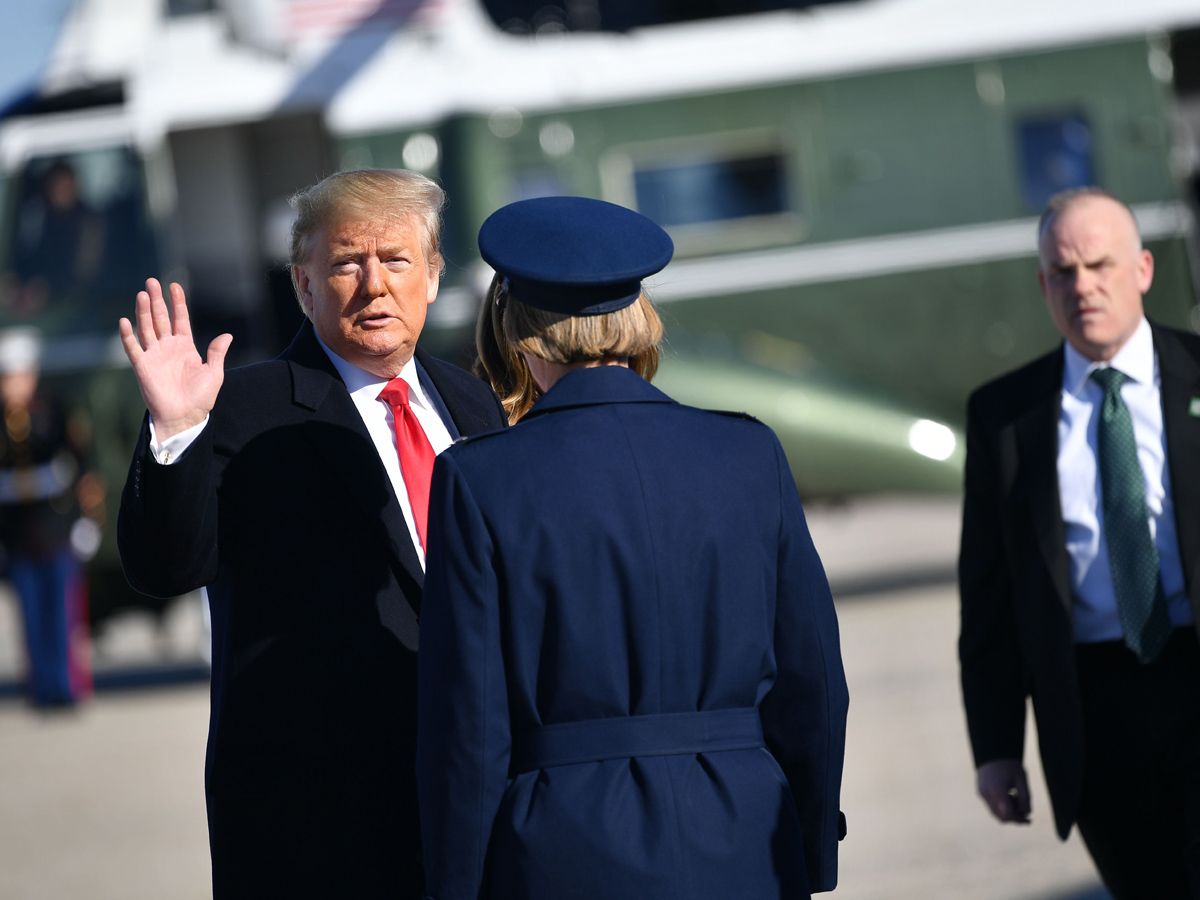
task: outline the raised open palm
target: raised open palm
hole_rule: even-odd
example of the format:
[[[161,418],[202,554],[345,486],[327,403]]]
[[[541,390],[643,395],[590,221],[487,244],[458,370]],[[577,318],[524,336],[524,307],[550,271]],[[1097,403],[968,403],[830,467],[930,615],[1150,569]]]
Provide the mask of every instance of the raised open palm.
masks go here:
[[[145,291],[138,292],[135,309],[136,327],[126,318],[120,319],[119,330],[124,348],[135,372],[144,401],[153,420],[157,439],[161,441],[200,423],[211,410],[223,382],[225,357],[232,340],[231,334],[218,335],[208,346],[207,361],[202,360],[195,346],[183,289],[176,282],[170,285],[170,312],[157,279],[147,279]]]

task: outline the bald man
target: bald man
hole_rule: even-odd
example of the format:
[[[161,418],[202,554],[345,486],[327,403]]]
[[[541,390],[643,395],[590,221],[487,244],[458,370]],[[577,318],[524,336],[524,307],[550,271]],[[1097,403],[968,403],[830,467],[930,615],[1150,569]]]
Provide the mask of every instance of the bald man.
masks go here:
[[[1039,280],[1050,314],[1065,343],[1051,353],[977,390],[969,400],[964,516],[959,570],[962,616],[959,647],[963,695],[981,797],[1000,822],[1027,823],[1031,810],[1023,757],[1027,698],[1032,698],[1041,756],[1059,835],[1065,840],[1076,822],[1106,885],[1117,900],[1200,898],[1200,651],[1195,624],[1200,613],[1200,338],[1147,322],[1142,299],[1151,286],[1155,265],[1127,205],[1091,187],[1053,197],[1039,223]]]

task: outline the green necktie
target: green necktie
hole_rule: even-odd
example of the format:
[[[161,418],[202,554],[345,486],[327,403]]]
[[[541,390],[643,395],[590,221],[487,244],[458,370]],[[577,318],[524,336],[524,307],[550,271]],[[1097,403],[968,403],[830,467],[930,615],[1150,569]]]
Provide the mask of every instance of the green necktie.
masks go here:
[[[1112,367],[1094,370],[1090,377],[1102,387],[1104,395],[1098,427],[1098,458],[1106,540],[1118,615],[1126,643],[1144,663],[1152,661],[1159,655],[1172,629],[1161,584],[1157,549],[1150,534],[1145,496],[1144,475],[1139,461],[1131,414],[1119,391],[1128,377]]]

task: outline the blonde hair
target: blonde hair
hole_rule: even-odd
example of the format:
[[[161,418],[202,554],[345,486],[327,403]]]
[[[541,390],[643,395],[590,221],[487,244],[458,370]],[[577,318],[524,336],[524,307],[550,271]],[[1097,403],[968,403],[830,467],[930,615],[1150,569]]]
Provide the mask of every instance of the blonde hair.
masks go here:
[[[607,360],[627,360],[630,368],[647,381],[652,381],[658,367],[663,327],[660,318],[644,293],[633,304],[615,312],[592,316],[572,316],[544,311],[515,301],[504,289],[502,276],[496,274],[489,287],[476,319],[476,340],[477,358],[473,366],[475,374],[489,382],[501,400],[511,424],[519,420],[542,395],[521,352],[561,364]]]
[[[534,380],[525,360],[505,339],[503,330],[504,308],[496,302],[504,279],[498,275],[493,277],[479,310],[476,321],[475,338],[477,357],[472,367],[473,373],[489,383],[500,399],[510,424],[519,420],[542,394]]]
[[[415,219],[421,228],[422,249],[428,266],[436,265],[439,276],[445,272],[445,262],[440,250],[440,236],[446,196],[441,187],[424,175],[401,169],[356,169],[333,174],[292,196],[289,202],[296,212],[289,243],[289,263],[293,284],[299,297],[296,269],[307,260],[313,237],[322,228],[345,221],[392,219],[397,220]]]

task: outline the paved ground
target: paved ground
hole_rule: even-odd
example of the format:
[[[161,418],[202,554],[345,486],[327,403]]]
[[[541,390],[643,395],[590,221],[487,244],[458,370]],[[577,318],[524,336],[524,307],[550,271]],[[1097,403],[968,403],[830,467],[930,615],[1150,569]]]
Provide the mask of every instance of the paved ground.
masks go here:
[[[956,595],[945,579],[952,569],[957,533],[957,505],[951,501],[886,500],[809,509],[810,524],[838,596],[843,645],[852,701],[843,803],[851,831],[841,850],[841,884],[834,896],[850,900],[1100,900],[1104,897],[1077,837],[1063,845],[1055,838],[1040,772],[1034,767],[1034,823],[1024,828],[994,824],[973,793],[971,768],[958,694],[954,648],[957,620]],[[43,717],[10,699],[0,703],[0,900],[200,900],[209,896],[206,836],[201,782],[207,710],[207,685],[194,683],[137,690],[105,691],[78,713]],[[143,615],[126,616],[104,635],[98,667],[111,675],[127,668],[173,670],[198,658],[199,614],[193,598],[172,610],[162,631]],[[10,678],[19,664],[11,597],[0,591],[0,680]]]
[[[210,897],[202,775],[207,714],[207,686],[200,684],[179,688],[105,694],[78,713],[41,717],[10,701],[0,706],[0,894],[6,900],[196,900]]]
[[[998,825],[973,793],[973,773],[959,699],[954,642],[957,631],[957,594],[951,586],[913,589],[840,604],[839,615],[851,702],[843,798],[850,829],[841,857],[840,897],[857,900],[894,900],[898,898],[954,898],[958,900],[1006,900],[1067,897],[1085,893],[1098,883],[1077,835],[1064,846],[1058,841],[1035,752],[1026,752],[1034,789],[1032,825],[1026,827]]]

